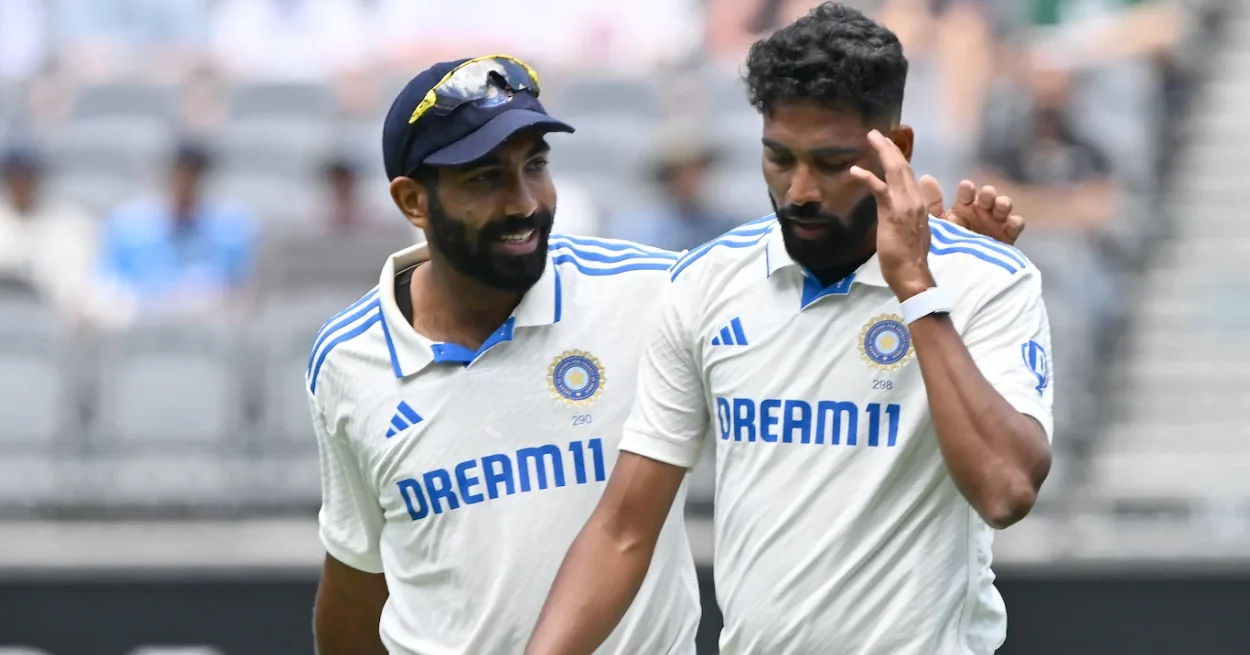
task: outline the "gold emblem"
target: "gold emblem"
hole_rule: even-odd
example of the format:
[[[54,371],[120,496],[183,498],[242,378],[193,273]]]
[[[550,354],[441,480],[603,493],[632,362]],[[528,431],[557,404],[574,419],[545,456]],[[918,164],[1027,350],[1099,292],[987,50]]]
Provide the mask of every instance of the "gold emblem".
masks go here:
[[[859,348],[862,356],[871,367],[884,371],[892,371],[902,367],[909,361],[914,352],[908,331],[901,316],[894,314],[884,314],[876,317],[867,322],[860,333]]]
[[[552,361],[548,371],[548,384],[553,398],[568,406],[586,406],[592,404],[602,393],[605,387],[607,378],[603,367],[597,358],[585,351],[571,350],[560,354]]]

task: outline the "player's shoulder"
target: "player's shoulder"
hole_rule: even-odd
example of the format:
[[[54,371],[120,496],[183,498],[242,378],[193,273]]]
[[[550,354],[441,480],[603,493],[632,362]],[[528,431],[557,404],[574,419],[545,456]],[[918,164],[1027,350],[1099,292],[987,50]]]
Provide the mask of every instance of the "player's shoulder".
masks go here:
[[[741,268],[762,255],[767,248],[767,237],[777,224],[775,215],[770,215],[735,227],[718,237],[687,251],[673,266],[669,274],[669,280],[676,283],[680,279],[703,279],[707,276],[724,277]]]
[[[592,287],[605,284],[615,287],[639,285],[644,287],[658,284],[667,278],[667,272],[680,257],[679,253],[634,242],[607,238],[554,234],[549,239],[549,250],[552,263],[561,273],[578,278]]]
[[[329,318],[319,330],[312,344],[307,364],[306,383],[309,392],[317,398],[327,397],[327,383],[339,378],[344,369],[360,366],[373,366],[384,358],[389,359],[386,349],[390,341],[387,336],[378,287],[374,287],[360,298]],[[380,358],[375,351],[381,349]]]
[[[1040,283],[1040,272],[1024,253],[1018,249],[945,220],[930,219],[931,237],[929,261],[936,278],[954,280],[962,286],[981,289],[998,288],[1013,286],[1032,286]]]

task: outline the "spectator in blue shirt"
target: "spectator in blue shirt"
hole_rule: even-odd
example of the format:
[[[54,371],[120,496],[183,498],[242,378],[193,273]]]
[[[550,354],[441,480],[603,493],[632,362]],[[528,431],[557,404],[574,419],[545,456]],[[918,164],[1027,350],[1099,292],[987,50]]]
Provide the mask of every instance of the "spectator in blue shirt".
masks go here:
[[[169,192],[165,198],[142,199],[117,209],[105,225],[100,256],[103,282],[111,292],[106,295],[119,318],[206,314],[214,314],[235,304],[249,280],[257,236],[254,221],[245,211],[205,198],[204,179],[213,166],[208,152],[198,145],[186,144],[178,148],[172,167]]]

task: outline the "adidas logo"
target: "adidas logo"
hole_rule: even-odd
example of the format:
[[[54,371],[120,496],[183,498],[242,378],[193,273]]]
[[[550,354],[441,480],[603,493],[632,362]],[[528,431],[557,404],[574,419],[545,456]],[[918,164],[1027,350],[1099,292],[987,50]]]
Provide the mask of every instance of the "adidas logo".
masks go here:
[[[401,401],[398,405],[396,414],[392,418],[390,422],[392,427],[387,432],[385,436],[389,439],[398,433],[422,421],[424,419],[408,405],[405,401]]]
[[[716,346],[731,346],[735,345],[742,346],[748,345],[748,341],[739,318],[735,316],[728,325],[721,328],[718,334],[711,339],[711,345]]]

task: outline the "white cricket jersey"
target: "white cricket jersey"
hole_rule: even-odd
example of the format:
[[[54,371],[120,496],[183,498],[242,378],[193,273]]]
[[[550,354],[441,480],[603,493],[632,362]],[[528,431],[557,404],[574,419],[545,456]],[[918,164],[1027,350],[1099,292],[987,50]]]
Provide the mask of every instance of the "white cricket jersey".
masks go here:
[[[635,408],[626,424],[622,449],[680,466],[693,466],[704,438],[716,439],[715,584],[726,622],[720,638],[722,654],[929,655],[992,653],[1005,639],[1006,615],[990,569],[992,532],[955,487],[939,450],[921,375],[897,299],[885,283],[875,256],[849,277],[825,289],[788,256],[777,221],[768,216],[689,252],[674,266],[658,333],[647,346]],[[982,373],[1015,408],[1037,419],[1050,437],[1052,391],[1047,355],[1051,342],[1038,271],[1018,251],[935,218],[929,262],[936,282],[954,296],[953,320]]]
[[[359,570],[384,574],[391,594],[381,618],[381,637],[391,654],[434,655],[512,654],[522,652],[567,549],[596,506],[614,463],[623,423],[632,405],[645,334],[654,331],[660,295],[677,254],[620,241],[552,236],[546,271],[506,322],[475,352],[454,344],[434,343],[416,333],[397,305],[393,287],[396,274],[428,258],[425,243],[394,254],[382,269],[379,287],[327,323],[316,340],[308,369],[308,384],[321,456],[323,502],[319,517],[321,538],[329,555]],[[664,528],[650,571],[633,607],[598,653],[603,655],[692,654],[700,610],[694,564],[683,522],[684,489]]]

